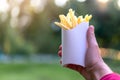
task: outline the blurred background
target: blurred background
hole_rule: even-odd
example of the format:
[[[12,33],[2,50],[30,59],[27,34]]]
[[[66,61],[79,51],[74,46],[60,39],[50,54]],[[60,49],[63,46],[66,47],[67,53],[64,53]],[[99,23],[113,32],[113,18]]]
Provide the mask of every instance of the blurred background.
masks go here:
[[[59,63],[59,59],[57,55],[58,48],[61,43],[61,29],[54,24],[55,21],[59,21],[59,14],[67,14],[69,8],[71,8],[76,11],[77,16],[81,15],[92,14],[93,16],[92,20],[89,23],[95,26],[95,31],[96,37],[100,47],[102,54],[103,57],[106,63],[115,71],[119,73],[120,73],[120,0],[0,0],[0,80],[84,80],[84,78],[77,73],[71,70],[61,67]]]

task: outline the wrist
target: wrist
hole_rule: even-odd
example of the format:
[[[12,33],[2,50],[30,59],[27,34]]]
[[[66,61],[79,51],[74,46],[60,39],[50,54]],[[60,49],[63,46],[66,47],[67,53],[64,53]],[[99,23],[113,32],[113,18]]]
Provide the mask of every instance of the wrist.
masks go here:
[[[90,73],[94,76],[94,80],[99,80],[104,76],[108,74],[113,73],[111,69],[109,68],[107,64],[106,64],[102,61],[103,62],[98,62],[92,66],[90,66],[92,67],[88,69]]]

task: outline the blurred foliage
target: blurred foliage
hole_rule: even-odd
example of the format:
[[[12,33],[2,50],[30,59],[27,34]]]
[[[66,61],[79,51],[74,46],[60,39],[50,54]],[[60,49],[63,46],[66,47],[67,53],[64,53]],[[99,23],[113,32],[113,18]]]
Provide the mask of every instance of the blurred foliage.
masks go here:
[[[56,53],[58,49],[58,47],[61,43],[61,32],[60,28],[55,25],[54,26],[54,21],[59,21],[58,19],[58,15],[62,13],[62,14],[66,14],[67,13],[69,8],[71,8],[75,10],[77,16],[82,15],[88,14],[92,14],[93,15],[93,19],[90,22],[90,24],[92,24],[95,26],[96,32],[95,31],[96,35],[100,47],[109,48],[119,49],[120,51],[120,15],[119,17],[120,10],[117,5],[117,0],[111,0],[107,3],[103,5],[103,4],[97,2],[97,0],[87,0],[84,2],[79,2],[76,0],[69,0],[66,4],[65,6],[59,7],[56,4],[55,6],[54,0],[44,0],[44,7],[36,9],[35,8],[30,6],[30,0],[22,0],[24,1],[20,4],[19,5],[19,14],[16,16],[14,16],[14,7],[16,10],[16,5],[11,7],[9,11],[5,13],[0,13],[0,47],[5,53],[10,54],[23,54],[42,53]],[[11,1],[13,0],[8,0],[9,4],[11,4]],[[12,1],[13,4],[15,0]]]

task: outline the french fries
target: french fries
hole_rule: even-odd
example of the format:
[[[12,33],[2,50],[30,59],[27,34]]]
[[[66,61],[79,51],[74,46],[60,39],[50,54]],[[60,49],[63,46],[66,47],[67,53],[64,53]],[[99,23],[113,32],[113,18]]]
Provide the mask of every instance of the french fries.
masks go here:
[[[64,14],[60,15],[59,14],[60,22],[55,22],[56,25],[66,30],[68,30],[72,29],[76,27],[76,25],[80,24],[82,22],[89,22],[92,17],[92,15],[87,15],[89,14],[85,15],[84,19],[83,16],[76,17],[75,15],[75,11],[74,11],[71,9],[69,9],[69,11],[67,15],[68,16],[62,15]]]

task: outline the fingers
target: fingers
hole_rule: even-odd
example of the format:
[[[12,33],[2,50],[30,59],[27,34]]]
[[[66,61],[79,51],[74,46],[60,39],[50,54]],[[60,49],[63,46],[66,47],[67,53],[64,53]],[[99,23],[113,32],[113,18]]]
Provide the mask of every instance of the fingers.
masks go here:
[[[59,46],[58,56],[61,58],[62,56],[62,45]],[[62,60],[60,60],[60,64],[62,64]]]
[[[62,57],[62,50],[59,50],[58,52],[58,56],[61,57]]]
[[[91,47],[98,46],[95,36],[94,31],[94,26],[91,25],[88,29],[87,34],[88,47]]]
[[[59,46],[58,56],[61,57],[62,57],[62,45]]]
[[[69,64],[67,65],[66,66],[66,67],[76,71],[80,73],[81,73],[84,68],[82,66],[73,64]]]
[[[59,48],[59,50],[62,50],[62,45],[60,45]]]

